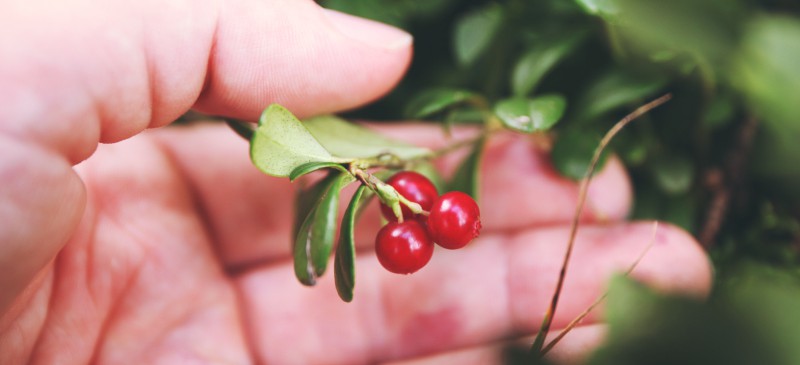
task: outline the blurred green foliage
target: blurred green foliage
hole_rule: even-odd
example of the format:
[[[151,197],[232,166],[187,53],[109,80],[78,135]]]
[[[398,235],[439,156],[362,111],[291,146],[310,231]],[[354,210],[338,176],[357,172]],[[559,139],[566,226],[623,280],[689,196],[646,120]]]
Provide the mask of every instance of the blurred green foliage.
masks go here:
[[[800,364],[800,313],[800,179],[800,5],[800,0],[496,0],[327,0],[322,5],[400,26],[415,35],[415,58],[408,74],[396,90],[379,102],[352,113],[356,117],[398,120],[409,103],[432,90],[458,90],[460,96],[478,97],[492,106],[504,99],[556,94],[565,99],[564,120],[555,127],[554,166],[567,177],[579,178],[600,136],[624,115],[654,97],[671,91],[673,100],[634,123],[612,143],[612,148],[629,168],[637,194],[633,218],[653,218],[675,222],[701,237],[707,233],[710,219],[722,224],[708,242],[717,271],[717,290],[709,303],[659,296],[626,281],[618,282],[610,298],[611,341],[593,359],[591,364]],[[435,121],[451,123],[476,118],[465,98],[451,98],[447,114],[417,115]]]
[[[659,295],[628,279],[618,278],[612,283],[608,304],[609,340],[590,358],[589,365],[663,364],[704,365],[712,364],[743,365],[761,364],[791,365],[800,363],[800,349],[796,342],[800,335],[800,293],[797,279],[785,276],[779,281],[775,275],[767,275],[763,269],[753,266],[739,271],[723,285],[718,286],[716,295],[710,301],[702,302],[690,299]]]

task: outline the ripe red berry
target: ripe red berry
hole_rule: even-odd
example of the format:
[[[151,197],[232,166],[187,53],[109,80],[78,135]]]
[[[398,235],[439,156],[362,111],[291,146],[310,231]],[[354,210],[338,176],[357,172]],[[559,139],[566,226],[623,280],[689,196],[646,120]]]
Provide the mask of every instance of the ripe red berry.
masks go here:
[[[391,222],[384,226],[377,234],[375,248],[377,257],[382,266],[391,272],[401,274],[409,274],[415,272],[425,266],[430,260],[433,253],[434,245],[422,224],[414,220],[409,220],[402,223]]]
[[[455,249],[462,248],[473,239],[478,236],[481,228],[480,215],[479,209],[477,203],[467,194],[455,191],[444,194],[435,201],[431,209],[428,219],[428,230],[433,241],[443,247],[449,249]]]
[[[423,210],[428,211],[431,207],[438,196],[436,188],[428,178],[421,174],[411,171],[400,171],[385,182],[393,187],[404,197],[410,201],[419,204]],[[381,211],[384,217],[391,222],[396,222],[397,218],[390,207],[381,203]],[[415,216],[404,204],[401,208],[404,220],[417,219],[424,221],[426,217],[422,215]]]

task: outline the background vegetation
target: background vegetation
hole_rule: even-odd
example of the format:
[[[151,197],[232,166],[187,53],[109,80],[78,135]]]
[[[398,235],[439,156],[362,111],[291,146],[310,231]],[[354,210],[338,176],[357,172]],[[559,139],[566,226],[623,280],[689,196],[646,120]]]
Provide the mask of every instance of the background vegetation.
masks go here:
[[[565,176],[579,177],[600,136],[623,115],[655,97],[671,91],[675,98],[623,131],[611,147],[629,167],[637,195],[633,218],[653,218],[673,222],[693,232],[709,251],[717,269],[715,292],[710,300],[702,303],[656,295],[633,283],[619,279],[613,286],[608,310],[612,328],[609,343],[595,354],[591,364],[800,364],[800,280],[800,163],[800,2],[793,0],[697,0],[648,1],[636,0],[326,0],[321,5],[402,27],[415,35],[415,58],[407,77],[392,94],[371,106],[352,112],[350,116],[394,120],[414,115],[414,104],[441,89],[471,90],[493,103],[506,98],[561,94],[567,101],[565,117],[554,129],[553,163]],[[480,117],[467,105],[449,109],[431,120],[465,124]]]

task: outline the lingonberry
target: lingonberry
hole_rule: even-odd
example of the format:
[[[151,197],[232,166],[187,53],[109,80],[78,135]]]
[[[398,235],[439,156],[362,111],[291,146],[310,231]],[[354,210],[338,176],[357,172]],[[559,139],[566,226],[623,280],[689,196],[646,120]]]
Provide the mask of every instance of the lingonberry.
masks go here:
[[[479,207],[476,202],[467,194],[461,192],[454,191],[442,195],[436,200],[431,208],[427,224],[430,235],[434,242],[447,249],[457,249],[463,247],[473,239],[478,236],[481,228]]]
[[[384,226],[377,234],[375,248],[377,257],[382,266],[391,272],[401,274],[409,274],[415,272],[425,266],[430,260],[433,253],[434,245],[422,224],[414,220],[407,220],[402,223],[391,222]]]
[[[438,196],[436,188],[428,178],[421,174],[411,171],[400,171],[385,182],[393,187],[397,192],[410,201],[419,204],[423,210],[428,211],[431,207]],[[426,217],[423,215],[416,215],[410,211],[410,209],[403,204],[401,208],[404,220],[417,219],[424,221]],[[381,212],[386,219],[391,222],[396,222],[397,218],[390,207],[381,203]]]

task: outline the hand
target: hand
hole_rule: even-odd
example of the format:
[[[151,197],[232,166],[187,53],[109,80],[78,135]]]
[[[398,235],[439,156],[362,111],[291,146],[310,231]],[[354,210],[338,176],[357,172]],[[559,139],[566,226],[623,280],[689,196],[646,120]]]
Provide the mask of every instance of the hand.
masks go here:
[[[276,102],[303,116],[352,108],[380,96],[398,81],[410,59],[412,39],[398,30],[319,9],[311,0],[239,0],[224,2],[86,1],[65,2],[30,1],[3,5],[7,21],[0,38],[0,202],[0,268],[0,364],[43,363],[268,363],[289,364],[381,362],[456,351],[461,357],[492,356],[497,342],[534,332],[552,292],[578,188],[553,174],[544,155],[521,137],[500,136],[487,151],[482,203],[484,228],[482,237],[461,251],[438,251],[429,266],[409,277],[384,272],[369,249],[378,214],[367,212],[358,241],[363,250],[359,259],[355,302],[346,305],[337,300],[330,272],[315,289],[303,287],[293,278],[288,249],[293,185],[258,173],[247,160],[247,144],[218,123],[140,133],[146,128],[165,125],[192,107],[210,113],[254,120],[268,103]],[[630,188],[620,163],[612,162],[594,183],[555,326],[562,326],[596,298],[611,272],[626,269],[652,239],[651,223],[622,223],[630,202]],[[633,275],[661,289],[703,294],[710,286],[710,266],[692,238],[677,228],[661,225],[652,247]],[[587,326],[567,336],[558,355],[574,359],[603,327]],[[441,143],[435,130],[417,126],[383,127],[386,132],[430,145]]]

